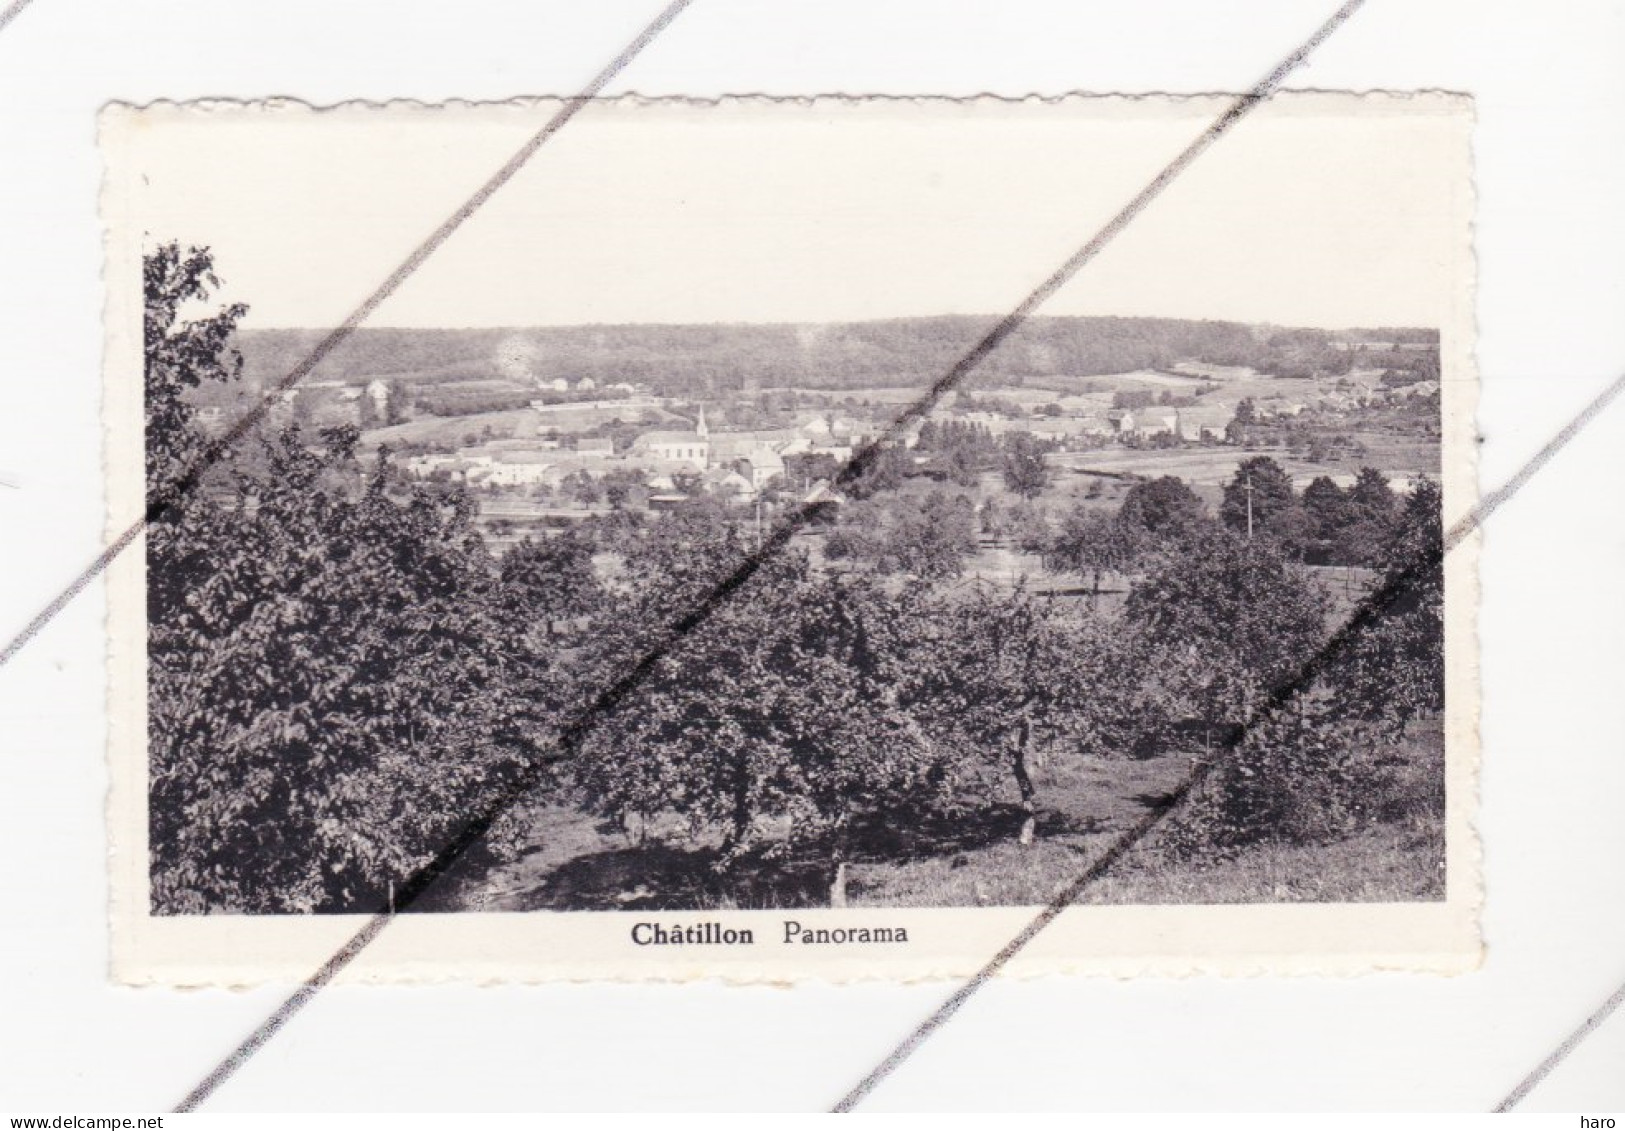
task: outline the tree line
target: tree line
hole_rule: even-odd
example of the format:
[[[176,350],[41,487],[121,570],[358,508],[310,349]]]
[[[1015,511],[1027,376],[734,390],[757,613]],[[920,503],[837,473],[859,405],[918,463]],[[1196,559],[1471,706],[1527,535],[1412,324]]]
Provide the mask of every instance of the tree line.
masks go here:
[[[777,386],[839,390],[883,386],[917,386],[944,373],[989,328],[985,318],[958,315],[813,325],[636,325],[477,330],[361,328],[334,359],[346,368],[374,375],[395,375],[427,385],[448,379],[514,378],[500,358],[522,343],[531,379],[539,381],[593,379],[600,385],[630,380],[664,396],[709,396],[719,392]],[[1350,342],[1377,341],[1436,343],[1436,333],[1404,329],[1359,331],[1287,330],[1229,322],[1136,317],[1037,316],[1024,324],[1021,333],[984,360],[968,387],[1018,384],[1028,379],[1103,375],[1169,367],[1182,361],[1249,368],[1287,378],[1346,372],[1356,360]],[[258,330],[242,335],[251,377],[258,384],[287,372],[320,338],[308,331]],[[1421,350],[1395,354],[1393,364],[1406,365]]]

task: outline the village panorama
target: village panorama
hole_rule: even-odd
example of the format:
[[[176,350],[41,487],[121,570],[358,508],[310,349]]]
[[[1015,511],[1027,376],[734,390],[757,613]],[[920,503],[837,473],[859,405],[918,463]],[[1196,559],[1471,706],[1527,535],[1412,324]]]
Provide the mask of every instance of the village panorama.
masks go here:
[[[1166,818],[1082,898],[1115,903],[1433,901],[1445,898],[1439,335],[1426,327],[1304,328],[1146,318],[1036,317],[919,420],[893,425],[986,329],[987,318],[960,316],[830,324],[359,330],[298,385],[278,387],[324,333],[246,328],[239,306],[181,318],[182,302],[210,298],[211,254],[168,246],[146,263],[148,493],[164,499],[195,456],[262,404],[268,410],[147,534],[151,905],[157,914],[373,911],[410,893],[410,911],[694,910],[1041,905],[1125,829],[1166,810]],[[478,813],[490,818],[425,891],[411,885]]]

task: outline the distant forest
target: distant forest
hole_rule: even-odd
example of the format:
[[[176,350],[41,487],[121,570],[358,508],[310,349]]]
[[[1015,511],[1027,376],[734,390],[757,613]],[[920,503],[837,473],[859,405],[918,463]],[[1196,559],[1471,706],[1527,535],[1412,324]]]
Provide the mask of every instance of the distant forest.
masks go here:
[[[833,324],[624,325],[475,329],[362,328],[322,366],[318,374],[358,382],[380,377],[420,385],[499,378],[637,383],[668,396],[777,385],[838,390],[918,383],[947,370],[994,322],[989,316],[953,316]],[[1157,318],[1043,317],[1033,319],[981,365],[971,386],[1014,385],[1054,377],[1076,378],[1166,367],[1182,361],[1251,368],[1286,379],[1347,371],[1355,359],[1350,345],[1368,349],[1361,367],[1406,369],[1437,362],[1432,350],[1393,351],[1387,344],[1437,345],[1437,331],[1391,328],[1334,331]],[[281,378],[323,337],[324,330],[240,330],[247,377],[261,384]]]

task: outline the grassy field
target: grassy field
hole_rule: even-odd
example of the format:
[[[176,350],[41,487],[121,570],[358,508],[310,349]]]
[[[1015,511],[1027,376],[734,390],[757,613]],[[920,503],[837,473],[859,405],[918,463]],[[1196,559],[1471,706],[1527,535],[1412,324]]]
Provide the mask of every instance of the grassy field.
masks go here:
[[[1315,463],[1276,449],[1249,449],[1226,447],[1195,447],[1163,450],[1151,449],[1106,448],[1096,451],[1054,454],[1050,458],[1054,466],[1120,475],[1129,474],[1153,478],[1172,474],[1197,487],[1219,487],[1231,481],[1241,460],[1263,454],[1275,460],[1295,480],[1306,481],[1320,475],[1353,475],[1363,466],[1373,466],[1391,475],[1410,475],[1420,471],[1438,477],[1441,453],[1437,443],[1378,434],[1361,434],[1355,436],[1370,449],[1364,459],[1338,457]]]
[[[1035,768],[1040,814],[1036,843],[1024,847],[1014,840],[1022,818],[1012,794],[969,814],[907,825],[877,819],[858,830],[847,892],[854,907],[1032,906],[1047,903],[1128,828],[1167,805],[1170,793],[1190,768],[1190,754],[1134,760],[1054,753]],[[813,852],[751,856],[726,877],[715,869],[715,837],[688,838],[672,819],[629,832],[568,805],[549,805],[531,812],[535,843],[511,864],[469,861],[421,904],[422,910],[757,909],[823,906],[826,876]],[[1084,893],[1081,903],[1204,903],[1437,900],[1443,898],[1442,731],[1436,722],[1415,727],[1401,749],[1397,786],[1378,806],[1381,820],[1342,842],[1319,845],[1260,844],[1223,859],[1174,859],[1160,850],[1155,832]]]

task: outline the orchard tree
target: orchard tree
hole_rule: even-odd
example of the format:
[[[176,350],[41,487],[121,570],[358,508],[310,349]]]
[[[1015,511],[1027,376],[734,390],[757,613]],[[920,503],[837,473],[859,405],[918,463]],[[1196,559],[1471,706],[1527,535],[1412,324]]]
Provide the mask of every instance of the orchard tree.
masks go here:
[[[1133,746],[1137,715],[1133,681],[1140,666],[1129,658],[1129,642],[1105,622],[1087,615],[1069,615],[1023,591],[1004,594],[979,585],[971,595],[940,598],[911,649],[916,661],[906,696],[933,739],[1014,780],[1022,814],[1018,843],[1033,843],[1038,807],[1032,769],[1041,738],[1068,740],[1078,750],[1121,752]]]
[[[888,442],[880,442],[872,447],[862,449],[840,469],[832,485],[853,498],[866,499],[882,493],[894,491],[901,486],[908,468],[908,454],[901,446]]]
[[[864,580],[812,579],[804,557],[788,552],[770,557],[722,603],[636,667],[644,676],[602,711],[581,745],[575,776],[591,806],[623,819],[669,812],[684,818],[696,833],[715,829],[720,836],[719,867],[727,873],[780,824],[789,830],[766,851],[782,853],[795,844],[822,844],[826,854],[831,904],[843,905],[853,823],[868,814],[896,820],[921,811],[950,793],[957,779],[941,748],[930,744],[897,699],[911,655],[901,644],[907,621],[900,601]]]
[[[560,623],[588,617],[599,609],[604,594],[593,564],[594,547],[591,540],[573,530],[537,541],[525,538],[508,550],[501,560],[500,579],[520,604],[522,612],[541,621],[549,638],[557,636]]]
[[[1248,441],[1251,428],[1258,423],[1256,408],[1251,398],[1243,398],[1237,405],[1232,419],[1225,428],[1225,437],[1227,442],[1233,444],[1243,444]]]
[[[1145,551],[1149,537],[1143,528],[1107,514],[1097,508],[1077,507],[1065,517],[1046,554],[1046,563],[1051,569],[1089,575],[1092,579],[1092,594],[1098,601],[1103,573],[1125,574]]]
[[[192,481],[185,459],[201,449],[186,398],[201,383],[231,380],[237,368],[225,332],[242,308],[230,308],[198,323],[179,320],[181,305],[203,301],[214,284],[209,255],[168,246],[150,256],[146,269],[149,498],[155,505],[147,533],[149,829],[152,904],[157,913],[379,911],[464,828],[472,815],[497,813],[510,792],[534,781],[537,734],[552,720],[557,683],[545,659],[526,650],[523,628],[506,617],[494,566],[472,524],[473,506],[462,493],[391,498],[387,456],[365,477],[355,460],[356,430],[335,428],[312,442],[296,427],[262,430],[217,450],[208,489],[165,507],[174,485]]]
[[[1182,697],[1192,703],[1209,728],[1242,725],[1269,700],[1295,687],[1325,636],[1326,596],[1301,567],[1289,561],[1268,540],[1249,540],[1224,530],[1212,530],[1173,553],[1130,591],[1124,617],[1152,650],[1159,670]]]
[[[1001,456],[1001,468],[1006,486],[1021,498],[1031,501],[1041,495],[1051,482],[1051,471],[1046,459],[1048,447],[1027,432],[1015,431],[1004,435]]]
[[[403,381],[397,378],[391,378],[387,384],[387,395],[385,399],[385,424],[392,425],[403,423],[410,418],[412,403],[410,391]]]
[[[1383,573],[1367,602],[1367,611],[1352,627],[1345,646],[1333,657],[1333,703],[1340,714],[1370,722],[1397,737],[1415,717],[1442,709],[1444,702],[1444,554],[1440,488],[1425,477],[1417,483],[1397,517],[1397,525],[1381,553]]]

